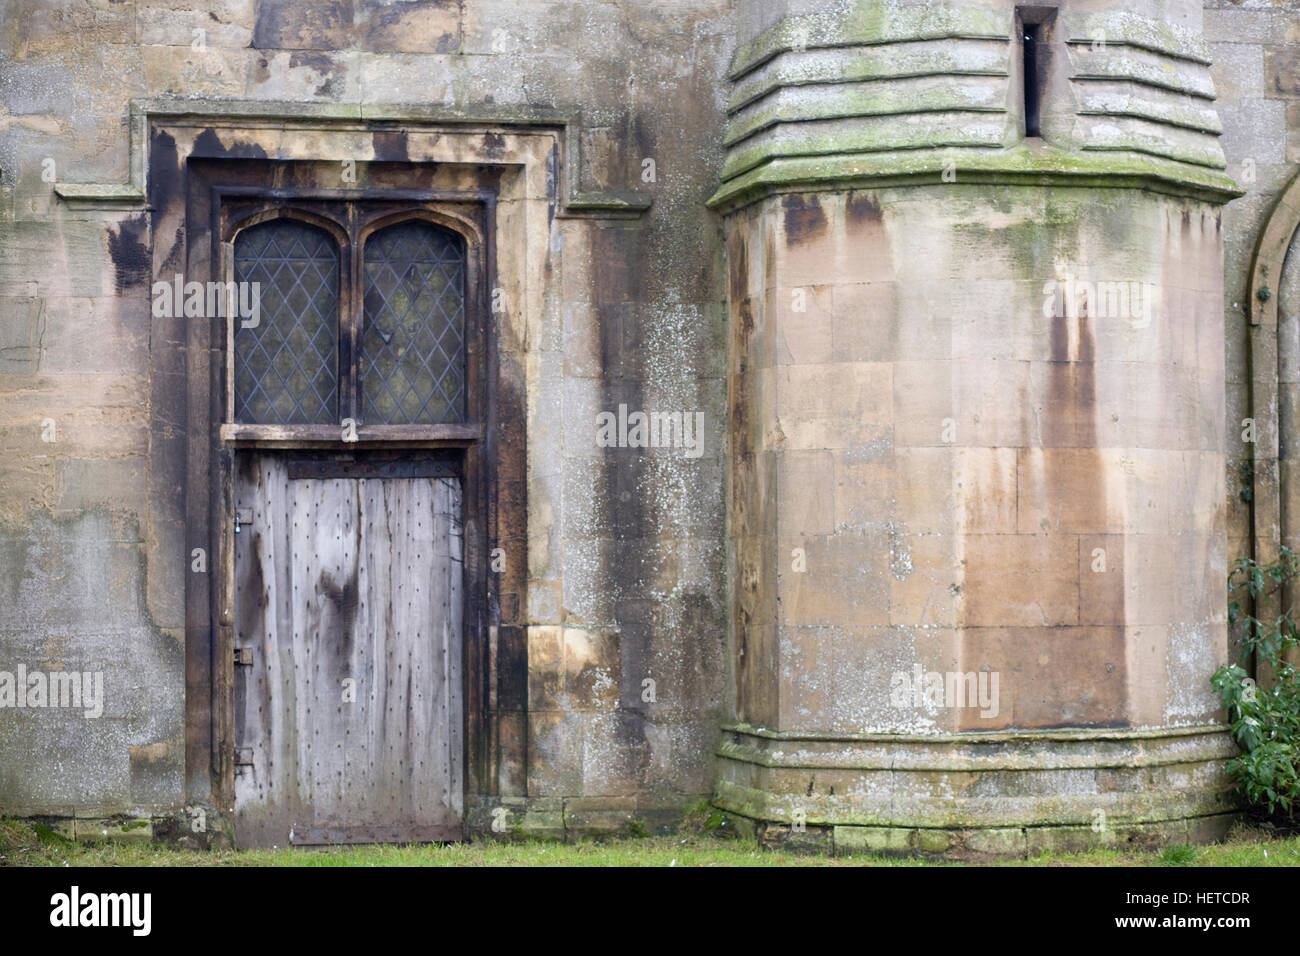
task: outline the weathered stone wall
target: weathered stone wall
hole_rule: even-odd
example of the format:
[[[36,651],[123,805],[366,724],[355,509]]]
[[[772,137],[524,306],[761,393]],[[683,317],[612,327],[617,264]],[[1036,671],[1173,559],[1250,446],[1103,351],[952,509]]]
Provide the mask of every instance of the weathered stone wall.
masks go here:
[[[185,388],[167,351],[183,345],[151,328],[149,291],[156,239],[143,208],[59,199],[56,184],[141,184],[129,144],[129,105],[134,98],[199,97],[237,112],[272,103],[342,115],[409,104],[453,116],[488,112],[505,124],[546,115],[577,115],[565,153],[581,168],[562,170],[585,192],[641,193],[652,205],[640,219],[558,218],[540,224],[543,268],[505,278],[529,309],[511,346],[528,358],[528,525],[506,541],[510,611],[525,627],[503,645],[503,690],[527,702],[502,718],[493,802],[533,813],[523,822],[553,830],[624,825],[629,817],[668,814],[710,792],[724,681],[724,320],[717,224],[703,203],[716,184],[721,74],[732,47],[729,5],[719,0],[635,4],[444,0],[213,0],[17,0],[0,9],[0,476],[0,669],[104,667],[107,705],[98,721],[54,710],[0,713],[0,805],[7,811],[60,815],[163,811],[206,798],[206,767],[186,767],[185,589],[192,548],[213,543],[186,540],[181,476],[185,444]],[[595,416],[622,404],[631,410],[703,413],[703,452],[597,447]],[[320,158],[311,137],[283,137],[279,159]],[[564,182],[544,186],[561,206]]]
[[[847,4],[795,10],[739,43],[732,65],[723,183],[711,201],[727,218],[731,326],[736,717],[721,746],[719,804],[774,827],[808,824],[830,843],[919,846],[910,826],[947,847],[1027,847],[1024,827],[1055,826],[1066,842],[1098,812],[1110,822],[1097,833],[1211,834],[1230,807],[1222,763],[1230,751],[1208,678],[1228,657],[1222,585],[1226,569],[1221,205],[1236,193],[1224,172],[1199,8],[1186,2],[1115,7],[1066,1],[1041,32],[1042,135],[1027,134],[1019,16],[1011,4]]]
[[[764,201],[752,244],[736,239],[739,262],[758,259],[760,282],[732,311],[738,329],[760,298],[765,319],[747,341],[749,388],[735,397],[759,422],[756,453],[772,483],[754,506],[774,512],[767,534],[739,544],[743,563],[774,567],[780,681],[774,718],[781,729],[919,733],[1069,726],[1153,726],[1211,721],[1216,710],[1207,678],[1223,659],[1223,579],[1221,357],[1216,348],[1221,322],[1217,292],[1218,214],[1212,207],[1118,191],[1002,188],[958,184],[782,197]],[[892,705],[890,678],[920,663],[925,671],[989,671],[1001,674],[1001,708],[993,715]],[[1143,286],[1143,304],[1119,316],[1096,299],[1060,303],[1043,289],[1108,275]]]
[[[104,716],[87,720],[74,710],[0,710],[0,810],[95,818],[112,812],[164,812],[206,798],[206,767],[186,767],[187,540],[180,469],[186,443],[180,346],[149,320],[149,273],[162,245],[140,203],[67,202],[57,184],[143,184],[128,144],[130,102],[143,97],[197,97],[254,113],[257,104],[364,113],[411,104],[449,115],[579,114],[569,143],[578,189],[606,196],[647,195],[650,211],[633,218],[554,218],[545,224],[544,265],[509,279],[530,307],[512,351],[527,384],[527,526],[501,542],[514,562],[506,585],[517,629],[503,642],[502,686],[524,703],[499,717],[500,760],[490,805],[524,811],[525,825],[559,832],[620,825],[628,816],[665,817],[714,786],[717,728],[721,720],[796,732],[940,734],[990,726],[887,706],[890,675],[917,662],[937,670],[999,669],[1016,704],[1000,712],[1000,729],[1122,725],[1171,731],[1159,746],[1127,739],[1075,748],[1135,769],[1127,786],[1200,792],[1188,815],[1216,811],[1218,783],[1208,768],[1223,758],[1211,734],[1181,744],[1171,728],[1216,720],[1204,680],[1223,654],[1220,579],[1230,558],[1250,552],[1255,494],[1242,419],[1254,417],[1263,431],[1296,403],[1296,263],[1281,286],[1280,406],[1251,389],[1247,278],[1257,233],[1300,158],[1300,5],[1294,0],[1064,4],[1069,70],[1091,78],[1056,89],[1044,128],[1076,152],[1069,160],[1015,151],[1012,2],[958,4],[727,0],[11,0],[0,8],[0,669],[103,670]],[[1071,265],[1158,288],[1163,309],[1146,330],[1074,323],[1054,340],[1040,317],[1044,283]],[[599,448],[595,416],[627,410],[704,412],[706,450]],[[919,190],[879,182],[828,196],[815,188],[744,205],[749,190],[870,170],[901,178],[929,172],[936,183]],[[754,741],[726,740],[722,788],[803,792],[803,768],[752,777]],[[982,825],[1040,817],[1050,802],[974,806],[968,817]],[[1113,72],[1169,76],[1168,94],[1136,105]],[[1108,174],[1179,183],[1189,196],[1097,189]],[[1057,760],[1053,742],[1026,763],[1011,741],[999,757],[1009,793],[1020,773]],[[1041,171],[1093,180],[1023,193],[992,180]],[[939,184],[953,148],[990,153],[969,164],[986,178]],[[1071,793],[1057,817],[1083,818],[1099,807],[1064,776],[1044,791]],[[1218,209],[1204,195],[1220,189],[1217,149],[1246,195]],[[943,56],[931,77],[908,75],[925,39]],[[1135,820],[1161,813],[1155,803],[1104,804]],[[704,204],[722,179],[727,231]],[[310,138],[283,137],[284,160],[311,153]],[[939,810],[919,801],[911,823],[934,824]],[[1090,334],[1097,378],[1078,378]],[[1222,313],[1210,301],[1223,245]],[[941,792],[953,781],[928,778],[914,792]],[[852,819],[850,806],[826,803],[828,818]],[[1107,551],[1105,576],[1092,571],[1093,548]],[[791,570],[792,549],[803,548],[807,573]],[[887,818],[861,814],[854,824],[885,826]]]
[[[1204,34],[1211,51],[1217,110],[1223,122],[1221,142],[1231,173],[1246,194],[1224,208],[1224,265],[1227,437],[1226,501],[1230,557],[1251,555],[1252,505],[1256,490],[1251,475],[1253,448],[1243,440],[1243,420],[1256,419],[1262,442],[1276,446],[1280,406],[1263,390],[1257,390],[1259,402],[1252,402],[1251,377],[1250,273],[1252,256],[1262,228],[1285,186],[1296,175],[1300,158],[1300,5],[1292,0],[1245,4],[1208,2],[1203,11]],[[1261,467],[1260,498],[1277,495],[1276,473]],[[1284,392],[1294,392],[1294,359],[1280,371]],[[1256,359],[1277,368],[1276,339]],[[1292,424],[1284,437],[1286,446],[1297,448],[1296,426]],[[1294,300],[1286,299],[1283,285],[1282,313],[1295,315]],[[1294,518],[1282,533],[1294,545]],[[1289,261],[1286,276],[1295,274],[1295,262]],[[1300,514],[1293,504],[1291,514]]]

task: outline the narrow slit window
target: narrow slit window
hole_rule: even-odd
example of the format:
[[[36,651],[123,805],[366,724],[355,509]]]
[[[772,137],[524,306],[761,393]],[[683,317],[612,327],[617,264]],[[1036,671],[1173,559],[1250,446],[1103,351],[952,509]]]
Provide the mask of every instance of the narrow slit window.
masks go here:
[[[1025,137],[1041,137],[1040,114],[1041,97],[1040,82],[1040,67],[1042,32],[1042,23],[1024,23],[1022,30]]]

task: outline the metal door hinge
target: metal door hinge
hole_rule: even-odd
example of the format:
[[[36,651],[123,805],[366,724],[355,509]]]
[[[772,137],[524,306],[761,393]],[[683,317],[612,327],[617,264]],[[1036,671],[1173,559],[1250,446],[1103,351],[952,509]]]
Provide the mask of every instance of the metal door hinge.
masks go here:
[[[254,650],[252,646],[237,646],[233,648],[234,656],[234,664],[242,666],[251,666],[254,662]]]
[[[246,748],[235,748],[235,766],[251,766],[254,764],[253,753],[253,748],[248,747]]]
[[[253,522],[253,513],[251,509],[236,509],[234,516],[234,533],[239,535],[242,526],[250,526]]]

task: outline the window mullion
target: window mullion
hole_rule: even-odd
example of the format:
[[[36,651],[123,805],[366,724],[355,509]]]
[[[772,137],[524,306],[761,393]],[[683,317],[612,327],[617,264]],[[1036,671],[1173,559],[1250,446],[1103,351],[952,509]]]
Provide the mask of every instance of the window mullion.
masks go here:
[[[345,416],[360,422],[361,403],[359,397],[359,352],[363,302],[362,267],[362,247],[356,240],[357,226],[357,213],[355,205],[349,205],[347,212],[347,226],[349,239],[348,270],[349,293],[340,317],[343,326],[340,330],[340,344],[345,343],[345,352],[340,355],[340,408],[346,408]]]

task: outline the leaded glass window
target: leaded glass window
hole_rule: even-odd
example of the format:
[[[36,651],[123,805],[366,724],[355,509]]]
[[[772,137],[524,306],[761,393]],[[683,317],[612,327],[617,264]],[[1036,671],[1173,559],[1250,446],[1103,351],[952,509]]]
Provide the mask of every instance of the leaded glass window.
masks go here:
[[[247,328],[239,319],[234,322],[234,413],[237,422],[265,424],[337,424],[338,414],[339,254],[332,239],[326,232],[295,219],[277,218],[240,231],[234,243],[234,269],[236,282],[255,282],[260,284],[260,305],[257,325]]]
[[[465,251],[460,237],[421,220],[411,220],[379,230],[366,240],[364,258],[364,312],[359,345],[362,421],[377,424],[445,424],[465,421],[466,382],[465,355]]]

